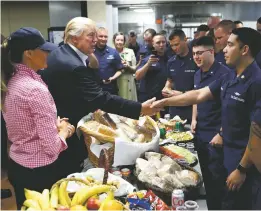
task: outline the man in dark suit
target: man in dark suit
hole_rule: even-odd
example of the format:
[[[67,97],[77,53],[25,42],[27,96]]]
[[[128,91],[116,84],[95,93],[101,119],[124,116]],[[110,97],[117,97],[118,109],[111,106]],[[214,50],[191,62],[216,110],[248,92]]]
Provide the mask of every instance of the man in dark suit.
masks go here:
[[[64,44],[49,55],[47,63],[48,67],[40,73],[43,79],[47,84],[50,91],[55,101],[57,107],[58,115],[62,117],[68,117],[71,124],[75,126],[82,117],[97,109],[101,109],[107,112],[114,113],[131,118],[138,119],[140,114],[151,115],[159,111],[159,109],[155,110],[151,109],[150,105],[156,99],[152,99],[142,104],[137,102],[126,100],[103,91],[98,84],[99,82],[98,70],[94,69],[95,65],[93,53],[95,48],[95,44],[97,40],[95,23],[90,19],[82,17],[76,17],[67,24],[65,31]],[[68,149],[62,153],[59,158],[61,162],[61,170],[65,176],[71,173],[81,171],[83,161],[87,156],[86,148],[83,140],[79,140],[77,136],[73,135],[68,141]],[[91,55],[88,59],[87,55]],[[87,58],[88,62],[86,63]]]

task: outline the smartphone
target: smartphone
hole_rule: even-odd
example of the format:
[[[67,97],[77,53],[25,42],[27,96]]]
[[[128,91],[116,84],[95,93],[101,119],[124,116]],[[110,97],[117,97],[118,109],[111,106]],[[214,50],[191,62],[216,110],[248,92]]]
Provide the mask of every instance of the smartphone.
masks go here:
[[[143,58],[146,54],[146,52],[140,52],[140,56],[143,56]]]
[[[153,56],[154,55],[157,56],[157,52],[154,48],[152,51]]]
[[[105,79],[105,82],[110,82],[110,80],[109,79]]]

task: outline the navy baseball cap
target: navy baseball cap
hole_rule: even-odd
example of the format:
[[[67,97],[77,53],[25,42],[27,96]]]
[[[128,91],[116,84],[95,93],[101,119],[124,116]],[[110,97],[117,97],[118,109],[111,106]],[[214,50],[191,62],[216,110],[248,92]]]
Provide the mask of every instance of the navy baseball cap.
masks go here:
[[[136,36],[136,32],[134,30],[130,30],[132,31],[129,31],[129,36],[131,37],[135,37]]]
[[[45,40],[41,33],[37,29],[30,27],[23,27],[12,33],[9,38],[9,42],[11,46],[22,51],[31,50],[38,48],[44,51],[52,51],[58,47],[58,46],[52,43],[45,41]]]

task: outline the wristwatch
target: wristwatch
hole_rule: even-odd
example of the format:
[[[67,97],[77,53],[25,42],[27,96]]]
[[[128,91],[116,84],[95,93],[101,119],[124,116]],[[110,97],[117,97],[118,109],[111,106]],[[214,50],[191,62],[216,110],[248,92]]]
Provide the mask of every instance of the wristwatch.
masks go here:
[[[244,167],[240,164],[237,166],[237,170],[241,171],[240,172],[245,174],[246,172],[247,174],[248,169]]]

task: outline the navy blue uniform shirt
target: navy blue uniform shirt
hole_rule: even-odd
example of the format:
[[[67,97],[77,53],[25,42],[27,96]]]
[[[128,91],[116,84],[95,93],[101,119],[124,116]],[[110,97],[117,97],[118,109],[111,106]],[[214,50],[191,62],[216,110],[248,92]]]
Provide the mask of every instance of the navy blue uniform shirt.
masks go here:
[[[261,50],[256,57],[256,61],[260,68],[261,68]]]
[[[121,59],[118,52],[114,49],[108,46],[104,47],[106,48],[101,49],[97,47],[96,46],[95,51],[94,53],[99,63],[99,75],[101,79],[100,85],[104,91],[107,91],[113,94],[117,94],[118,90],[117,83],[116,79],[109,84],[105,84],[101,81],[108,79],[113,76],[116,72],[123,69],[124,67],[122,63],[121,64]]]
[[[153,47],[146,44],[142,44],[144,45],[141,45],[138,53],[138,59],[141,54],[142,54],[144,58],[151,55],[152,53]]]
[[[197,105],[197,125],[196,129],[197,133],[202,133],[202,138],[204,135],[204,141],[209,142],[210,142],[213,137],[220,131],[221,125],[221,102],[220,98],[216,98],[216,99],[209,100],[205,102],[201,103]],[[203,72],[200,70],[197,71],[194,76],[194,89],[200,89],[205,87],[212,83],[214,81],[218,79],[223,75],[229,73],[230,69],[223,65],[215,61],[214,61],[213,65],[210,67],[209,71],[205,72]]]
[[[224,53],[222,49],[220,52],[215,55],[215,61],[216,61],[226,66],[227,66],[224,56]]]
[[[159,60],[158,62],[151,65],[148,70],[145,76],[140,80],[139,97],[139,102],[143,102],[153,97],[157,97],[156,98],[161,100],[162,96],[161,92],[165,85],[167,78],[167,55],[161,56],[156,55],[158,56],[156,56]],[[150,56],[146,56],[141,62],[141,63],[137,69],[139,69],[145,65],[149,59]]]
[[[222,128],[223,134],[224,156],[224,164],[229,173],[235,169],[240,161],[247,145],[249,136],[249,131],[251,119],[254,112],[256,103],[258,102],[261,97],[261,71],[256,62],[255,61],[247,67],[241,75],[237,77],[235,71],[230,71],[228,74],[224,75],[219,79],[212,83],[211,83],[209,87],[214,97],[220,97],[222,104]]]
[[[168,60],[167,68],[168,72],[168,78],[172,80],[173,81],[173,85],[172,89],[185,92],[186,91],[193,90],[194,86],[194,75],[196,71],[198,68],[196,64],[194,62],[193,57],[191,52],[189,52],[185,57],[181,57],[177,55],[173,56],[172,58]],[[170,107],[169,111],[170,111],[171,116],[179,115],[182,119],[187,119],[191,122],[192,112],[192,106],[186,106],[184,107]]]

